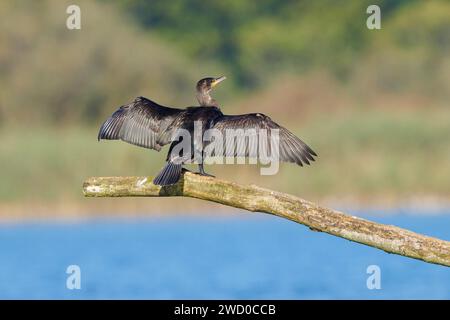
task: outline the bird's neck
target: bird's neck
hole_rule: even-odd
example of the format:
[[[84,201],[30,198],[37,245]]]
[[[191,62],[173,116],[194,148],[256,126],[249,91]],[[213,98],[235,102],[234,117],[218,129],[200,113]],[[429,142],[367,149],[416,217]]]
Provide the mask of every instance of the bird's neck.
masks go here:
[[[196,96],[198,101],[201,106],[213,106],[218,107],[218,105],[216,101],[211,97],[209,93],[205,92],[198,92]]]

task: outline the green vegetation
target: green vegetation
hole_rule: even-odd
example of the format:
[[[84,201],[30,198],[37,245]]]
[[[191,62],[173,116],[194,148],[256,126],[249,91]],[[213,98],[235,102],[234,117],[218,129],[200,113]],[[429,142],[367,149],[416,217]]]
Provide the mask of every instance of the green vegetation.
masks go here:
[[[283,164],[277,176],[260,176],[256,165],[215,165],[207,169],[222,178],[247,183],[255,183],[295,194],[317,199],[334,197],[338,199],[352,197],[356,200],[379,200],[384,197],[391,200],[430,195],[447,197],[450,189],[449,143],[450,129],[450,114],[437,111],[405,115],[401,113],[388,113],[383,110],[379,111],[343,113],[331,118],[326,115],[315,115],[296,132],[312,145],[319,154],[319,159],[313,166],[301,168],[291,164]],[[96,129],[71,127],[62,129],[33,128],[29,130],[6,128],[1,131],[0,162],[3,172],[3,178],[0,187],[0,198],[5,202],[55,200],[61,197],[68,200],[81,199],[80,188],[84,179],[92,175],[154,175],[162,167],[166,149],[159,153],[118,142],[96,142]]]
[[[81,201],[80,186],[85,177],[92,175],[152,175],[161,167],[165,155],[121,143],[97,143],[96,136],[100,123],[118,107],[141,94],[166,105],[184,106],[196,103],[193,92],[195,80],[206,75],[227,75],[228,79],[215,94],[226,113],[262,111],[303,137],[319,154],[319,161],[311,167],[301,168],[284,164],[278,176],[260,177],[256,167],[228,166],[209,168],[218,175],[230,180],[256,183],[318,200],[324,198],[370,200],[379,198],[397,200],[419,196],[434,196],[448,199],[450,187],[450,77],[450,3],[446,1],[377,1],[382,9],[382,30],[370,31],[365,27],[366,7],[372,1],[279,1],[275,0],[245,1],[153,0],[77,1],[82,11],[82,30],[69,32],[65,25],[67,1],[46,0],[40,1],[25,0],[20,2],[6,1],[0,4],[0,132],[0,165],[3,171],[0,186],[0,204],[52,203],[64,200]]]
[[[381,7],[383,20],[383,32],[376,33],[365,28],[366,8],[374,2],[369,0],[351,1],[322,0],[318,1],[296,0],[281,1],[277,0],[243,1],[237,0],[226,1],[180,0],[167,1],[163,0],[115,0],[123,7],[146,29],[157,32],[164,38],[176,44],[179,50],[193,58],[204,60],[219,61],[228,68],[241,85],[248,88],[267,83],[265,79],[273,74],[287,71],[301,73],[319,68],[325,68],[342,77],[347,76],[355,71],[356,63],[366,55],[380,39],[386,39],[395,46],[410,50],[417,46],[430,51],[428,57],[437,56],[444,57],[449,44],[449,19],[450,7],[447,1],[383,0],[375,2]],[[376,48],[382,50],[388,46],[388,42]]]

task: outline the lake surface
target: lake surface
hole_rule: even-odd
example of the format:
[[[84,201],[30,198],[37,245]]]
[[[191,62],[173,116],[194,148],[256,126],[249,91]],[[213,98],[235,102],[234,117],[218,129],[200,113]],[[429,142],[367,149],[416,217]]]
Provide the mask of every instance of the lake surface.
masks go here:
[[[141,219],[105,219],[74,223],[33,223],[0,225],[0,298],[113,299],[203,299],[373,299],[450,299],[450,268],[433,265],[391,254],[321,233],[313,232],[301,225],[275,217],[261,214],[234,214],[227,217],[180,217]],[[409,215],[402,213],[386,217],[366,217],[373,220],[410,229],[417,232],[450,240],[450,211],[439,215]],[[69,290],[66,286],[68,265],[78,265],[81,271],[81,290]],[[381,289],[368,290],[366,282],[368,277],[367,267],[376,264],[381,270]]]

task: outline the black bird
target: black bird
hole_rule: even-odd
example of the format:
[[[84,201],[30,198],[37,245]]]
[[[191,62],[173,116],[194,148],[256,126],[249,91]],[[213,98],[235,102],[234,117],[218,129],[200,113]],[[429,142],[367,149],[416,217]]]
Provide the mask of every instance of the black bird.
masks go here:
[[[307,145],[292,133],[273,121],[266,115],[259,113],[236,115],[225,115],[221,112],[217,103],[210,95],[212,88],[227,78],[223,77],[215,78],[209,77],[199,80],[196,86],[197,98],[200,106],[181,109],[162,106],[144,97],[138,97],[131,103],[120,107],[113,115],[102,124],[98,136],[98,140],[104,139],[109,140],[121,140],[139,146],[160,151],[162,146],[171,143],[165,166],[154,180],[154,184],[163,186],[174,184],[180,179],[183,164],[192,162],[195,152],[202,146],[198,163],[199,167],[199,174],[210,176],[204,171],[203,162],[205,155],[203,150],[207,143],[203,141],[203,134],[209,129],[217,130],[225,135],[228,129],[252,129],[259,130],[264,129],[270,132],[274,129],[278,129],[279,137],[279,149],[278,153],[280,161],[295,163],[303,167],[303,163],[309,164],[317,154]],[[192,148],[189,154],[180,154],[171,151],[184,139],[176,134],[180,128],[194,134],[194,122],[200,123],[201,127],[200,137],[195,137],[190,141]],[[223,148],[224,152],[223,156],[230,157],[253,157],[249,146],[233,146],[236,148]],[[267,135],[265,145],[271,150],[271,135]]]

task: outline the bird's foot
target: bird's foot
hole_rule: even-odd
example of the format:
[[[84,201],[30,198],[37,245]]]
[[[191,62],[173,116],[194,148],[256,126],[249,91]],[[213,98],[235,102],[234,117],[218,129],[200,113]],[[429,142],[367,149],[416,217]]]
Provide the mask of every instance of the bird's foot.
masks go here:
[[[215,178],[215,176],[211,174],[209,174],[205,172],[198,172],[196,173],[202,176],[205,176]]]
[[[207,173],[205,172],[203,163],[200,163],[199,166],[199,172],[196,173],[203,176],[212,177],[214,178],[216,176]]]

